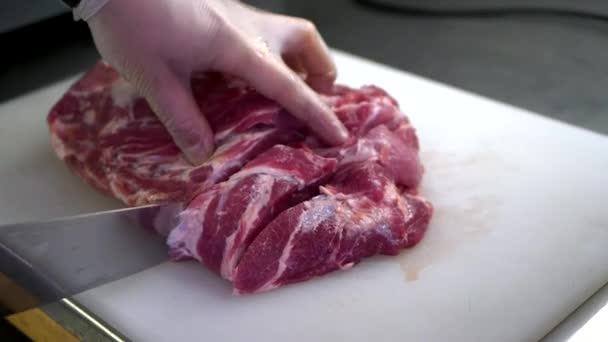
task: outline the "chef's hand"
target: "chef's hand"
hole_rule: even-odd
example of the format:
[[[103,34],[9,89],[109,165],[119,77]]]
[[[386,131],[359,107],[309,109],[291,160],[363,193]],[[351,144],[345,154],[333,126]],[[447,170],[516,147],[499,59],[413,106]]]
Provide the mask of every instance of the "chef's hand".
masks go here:
[[[193,72],[211,70],[232,74],[247,81],[262,94],[278,102],[296,117],[306,123],[329,144],[340,144],[346,139],[347,133],[343,125],[310,87],[318,91],[324,91],[331,87],[336,78],[336,68],[320,35],[311,23],[302,19],[277,15],[257,10],[232,0],[111,0],[87,21],[96,45],[103,58],[120,72],[148,101],[188,159],[194,164],[203,162],[213,151],[213,133],[208,123],[197,107],[190,88],[190,77]],[[294,71],[307,73],[306,84]]]

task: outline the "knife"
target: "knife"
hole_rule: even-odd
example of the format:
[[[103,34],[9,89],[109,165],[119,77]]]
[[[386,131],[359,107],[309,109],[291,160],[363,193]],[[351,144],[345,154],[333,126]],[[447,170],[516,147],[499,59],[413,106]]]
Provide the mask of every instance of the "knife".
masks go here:
[[[166,204],[129,208],[36,222],[12,224],[0,226],[0,301],[12,303],[8,309],[13,314],[60,300],[129,276],[157,265],[169,259],[164,237],[177,223],[177,217],[182,208],[181,203]]]

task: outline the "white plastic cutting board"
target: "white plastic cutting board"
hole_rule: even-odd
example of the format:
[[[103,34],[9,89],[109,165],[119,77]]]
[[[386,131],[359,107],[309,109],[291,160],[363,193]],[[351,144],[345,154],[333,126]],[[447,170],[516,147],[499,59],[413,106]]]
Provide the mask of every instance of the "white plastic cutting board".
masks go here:
[[[228,284],[195,263],[165,264],[81,295],[78,299],[96,314],[130,338],[141,341],[537,341],[608,280],[608,138],[576,128],[408,74],[341,53],[335,53],[341,83],[356,86],[372,82],[383,87],[396,97],[418,130],[426,172],[421,193],[434,203],[436,212],[427,236],[419,246],[396,257],[373,257],[348,272],[340,272],[264,294],[245,297],[234,297]],[[95,192],[69,173],[53,155],[48,145],[45,118],[48,110],[70,84],[63,82],[0,106],[0,223],[116,208],[121,205]]]

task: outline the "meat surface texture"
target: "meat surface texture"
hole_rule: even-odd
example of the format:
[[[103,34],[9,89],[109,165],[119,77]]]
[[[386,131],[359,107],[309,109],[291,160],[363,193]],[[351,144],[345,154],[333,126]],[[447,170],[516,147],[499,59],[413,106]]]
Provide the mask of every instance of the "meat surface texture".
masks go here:
[[[414,246],[422,239],[432,216],[432,205],[417,193],[424,172],[418,156],[419,144],[415,130],[394,99],[377,86],[366,86],[356,89],[337,85],[327,94],[320,95],[349,130],[350,137],[344,145],[337,147],[326,146],[275,102],[264,97],[239,79],[215,73],[198,74],[192,78],[192,89],[201,111],[208,119],[215,133],[216,150],[207,162],[197,166],[188,163],[143,98],[107,64],[99,62],[70,88],[51,110],[48,117],[52,147],[69,168],[92,186],[132,206],[157,203],[180,202],[186,207],[179,215],[177,226],[164,228],[158,232],[166,235],[171,256],[175,260],[195,259],[217,274],[232,282],[235,293],[241,294],[265,291],[337,270],[349,269],[364,258],[378,254],[395,255],[405,248]]]
[[[429,206],[421,198],[402,193],[380,165],[375,162],[361,162],[341,168],[333,181],[321,189],[321,194],[308,201],[299,204],[283,212],[259,234],[243,256],[235,272],[234,283],[236,291],[245,293],[269,290],[290,283],[300,281],[338,269],[348,269],[365,257],[376,254],[397,255],[402,248],[413,245],[421,239],[431,215]]]

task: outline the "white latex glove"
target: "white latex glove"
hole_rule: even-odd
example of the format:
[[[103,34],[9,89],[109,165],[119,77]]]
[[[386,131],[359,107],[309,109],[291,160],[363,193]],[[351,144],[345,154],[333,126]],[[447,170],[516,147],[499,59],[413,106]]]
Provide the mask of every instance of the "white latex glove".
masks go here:
[[[232,0],[111,0],[88,21],[96,45],[103,58],[120,72],[148,101],[186,156],[194,164],[205,160],[213,150],[213,134],[207,121],[199,111],[191,92],[190,79],[193,72],[211,70],[232,74],[247,81],[262,94],[278,102],[296,117],[309,125],[313,131],[330,144],[341,144],[347,137],[347,132],[339,120],[320,100],[318,96],[308,85],[319,91],[327,90],[335,81],[336,68],[320,35],[310,21],[263,12]],[[299,72],[305,71],[307,85],[285,62]]]

